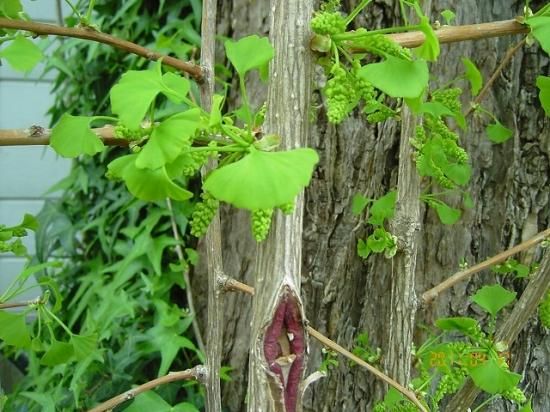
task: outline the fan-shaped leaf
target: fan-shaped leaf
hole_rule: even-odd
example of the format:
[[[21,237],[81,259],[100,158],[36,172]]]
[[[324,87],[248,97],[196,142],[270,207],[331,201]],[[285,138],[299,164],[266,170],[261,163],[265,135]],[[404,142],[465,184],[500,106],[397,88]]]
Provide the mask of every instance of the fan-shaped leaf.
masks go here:
[[[91,117],[79,116],[75,116],[65,113],[52,131],[50,145],[60,156],[72,158],[83,154],[92,155],[101,151],[104,149],[104,145],[100,138],[90,129],[90,122],[94,119]]]

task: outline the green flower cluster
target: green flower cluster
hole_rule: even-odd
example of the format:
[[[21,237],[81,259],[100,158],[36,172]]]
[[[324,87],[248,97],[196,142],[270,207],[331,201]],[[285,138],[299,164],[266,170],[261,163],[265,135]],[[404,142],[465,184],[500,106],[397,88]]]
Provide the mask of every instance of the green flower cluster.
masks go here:
[[[503,397],[512,401],[520,405],[524,404],[527,400],[525,394],[521,389],[517,387],[514,387],[509,389],[502,393]]]
[[[462,105],[460,101],[460,97],[462,93],[462,89],[457,87],[454,88],[440,89],[433,92],[432,95],[432,100],[441,103],[449,109],[454,113],[458,113],[462,111]]]
[[[539,317],[541,322],[546,328],[550,328],[550,291],[547,291],[547,292],[544,298],[539,305]]]
[[[135,129],[130,129],[126,126],[118,122],[114,129],[114,133],[115,137],[128,140],[130,141],[139,140],[149,133],[150,129],[141,128]]]
[[[371,35],[366,35],[352,40],[351,42],[353,47],[360,48],[370,53],[381,57],[385,57],[389,55],[403,59],[410,60],[411,58],[411,51],[408,49],[403,47],[386,36],[382,34],[375,34]],[[357,33],[369,33],[366,29],[361,28],[355,31]]]
[[[322,11],[315,14],[311,21],[311,27],[313,31],[317,34],[322,35],[332,35],[339,34],[345,32],[346,28],[346,23],[343,17],[340,12],[334,11]]]
[[[278,207],[282,212],[283,214],[288,215],[292,214],[294,211],[295,206],[294,202],[290,202],[282,205],[279,205]]]
[[[252,233],[257,242],[261,242],[266,239],[269,232],[272,217],[273,213],[273,209],[260,209],[252,211],[251,216],[251,223]]]
[[[410,401],[402,401],[400,402],[389,405],[383,402],[380,402],[375,405],[372,412],[417,412],[418,408]]]
[[[206,191],[201,194],[202,201],[197,203],[192,214],[191,225],[191,235],[198,237],[202,237],[207,231],[208,227],[210,224],[219,207],[219,201]]]
[[[433,401],[438,404],[446,395],[455,393],[462,385],[468,373],[467,369],[461,366],[457,366],[451,368],[447,373],[443,375],[439,382],[436,390],[433,397]]]

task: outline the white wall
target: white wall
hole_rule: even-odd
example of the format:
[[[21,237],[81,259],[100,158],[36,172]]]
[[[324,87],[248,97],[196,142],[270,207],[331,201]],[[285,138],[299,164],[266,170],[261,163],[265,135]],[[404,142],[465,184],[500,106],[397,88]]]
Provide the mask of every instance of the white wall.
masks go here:
[[[0,147],[0,223],[8,225],[18,224],[26,213],[37,214],[42,207],[47,189],[67,175],[71,164],[70,160],[59,158],[49,147],[31,146],[21,146],[19,147]],[[49,120],[46,113],[53,101],[50,92],[53,72],[44,78],[40,78],[42,66],[38,67],[27,75],[12,71],[4,61],[0,69],[0,129],[27,128],[32,125],[49,126]],[[33,19],[49,23],[57,23],[55,0],[22,0],[24,9]],[[17,275],[25,263],[24,259],[4,254],[0,256],[0,293],[5,289],[13,277]],[[34,254],[34,237],[31,235],[23,239],[30,253]],[[37,290],[31,290],[17,299],[21,300],[35,298],[41,293]],[[63,13],[68,13],[67,3],[63,2]]]

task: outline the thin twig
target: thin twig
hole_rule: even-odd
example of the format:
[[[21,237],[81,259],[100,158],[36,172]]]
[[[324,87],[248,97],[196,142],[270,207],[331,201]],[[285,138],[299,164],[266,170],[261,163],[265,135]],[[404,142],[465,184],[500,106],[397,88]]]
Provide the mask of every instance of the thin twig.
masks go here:
[[[418,407],[422,412],[428,412],[424,405],[417,399],[414,393],[401,385],[390,377],[386,375],[371,365],[355,355],[310,326],[305,327],[310,336],[311,336],[325,346],[337,352],[363,367],[380,379],[400,392]],[[226,278],[221,280],[225,291],[239,291],[250,295],[254,295],[254,288],[250,286],[231,278]]]
[[[28,301],[26,302],[0,303],[0,310],[5,309],[16,308],[23,307],[27,307],[31,305],[36,303],[36,301]]]
[[[202,353],[206,353],[196,314],[188,270],[183,269],[182,271],[185,284],[185,289],[188,308],[192,317],[192,325],[194,333],[198,346]],[[176,253],[180,262],[185,262],[182,248],[180,242],[181,238],[178,229],[173,210],[171,199],[167,197],[166,201],[170,216],[172,231],[174,238],[178,242],[175,246]]]
[[[514,34],[527,34],[531,29],[527,26],[521,24],[515,20],[500,21],[467,25],[455,26],[444,26],[436,30],[435,33],[440,43],[451,43],[469,40],[476,40],[497,37]],[[412,48],[420,46],[425,40],[424,32],[418,31],[411,32],[399,33],[386,35],[403,47]]]
[[[457,272],[447,279],[434,287],[423,293],[422,298],[425,304],[427,304],[434,300],[440,293],[450,288],[456,284],[465,280],[472,276],[472,275],[490,267],[503,261],[515,254],[523,251],[535,246],[549,236],[550,236],[550,228],[539,233],[530,239],[492,257],[467,269]]]
[[[468,116],[474,111],[476,106],[481,102],[484,97],[503,70],[510,62],[516,53],[525,43],[527,38],[525,37],[515,45],[509,49],[507,51],[504,57],[500,63],[475,99],[471,107],[467,110],[466,116]]]
[[[29,31],[38,35],[53,35],[84,39],[106,44],[125,51],[154,61],[162,59],[163,64],[173,67],[181,71],[188,73],[198,81],[202,80],[203,75],[201,67],[193,63],[183,61],[173,57],[164,55],[160,53],[128,41],[95,30],[89,27],[80,28],[76,27],[72,28],[49,24],[33,22],[34,21],[13,20],[6,18],[0,18],[0,28],[5,28]]]
[[[191,369],[177,372],[171,372],[167,375],[150,381],[116,396],[89,410],[88,412],[102,412],[111,410],[126,401],[133,399],[140,394],[155,388],[163,384],[183,380],[189,380],[194,379],[198,381],[202,381],[206,372],[204,366],[198,365]]]

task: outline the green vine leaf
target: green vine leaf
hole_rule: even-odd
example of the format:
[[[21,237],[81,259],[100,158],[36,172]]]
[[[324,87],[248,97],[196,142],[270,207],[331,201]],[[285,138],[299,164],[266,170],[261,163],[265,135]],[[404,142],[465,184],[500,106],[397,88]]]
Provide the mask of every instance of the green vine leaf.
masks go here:
[[[497,284],[490,286],[485,286],[478,291],[471,299],[474,302],[480,306],[494,317],[503,308],[514,300],[516,296],[516,292],[512,292]]]
[[[0,51],[0,58],[4,58],[14,70],[25,72],[30,72],[43,57],[42,51],[30,40],[24,36],[18,35],[11,43]]]
[[[225,44],[226,53],[228,58],[231,62],[238,74],[242,77],[249,71],[254,69],[258,69],[262,80],[266,80],[268,73],[268,65],[274,54],[274,49],[267,38],[254,35],[243,38],[237,41],[227,40]]]
[[[185,200],[192,197],[192,193],[182,188],[171,181],[164,166],[154,170],[148,169],[139,169],[135,163],[138,155],[134,154],[121,157],[113,161],[108,165],[108,169],[111,175],[116,178],[120,178],[124,180],[129,191],[137,198],[148,201],[154,201],[163,200],[168,197],[177,200]]]
[[[31,343],[30,335],[25,320],[25,314],[14,314],[1,310],[0,311],[0,340],[4,342],[4,344],[14,346],[17,348],[26,348],[30,347]]]
[[[509,129],[500,123],[497,120],[494,124],[489,124],[486,128],[486,132],[490,140],[495,143],[503,143],[509,139],[513,136],[513,132]]]
[[[96,154],[104,149],[104,145],[100,138],[90,129],[90,124],[94,117],[80,116],[75,116],[65,113],[52,131],[50,142],[50,146],[61,156],[71,158],[76,157],[83,154],[92,155]]]
[[[408,61],[391,56],[387,56],[386,60],[379,63],[368,64],[360,68],[358,72],[359,76],[369,81],[373,85],[391,97],[400,97],[413,99],[419,97],[427,86],[429,79],[429,71],[425,60]]]
[[[199,125],[200,119],[200,109],[194,108],[170,117],[159,124],[154,129],[149,140],[137,157],[136,164],[137,168],[143,168],[156,169],[175,160],[179,155],[184,147],[188,146],[192,137]]]
[[[546,115],[550,117],[550,77],[544,76],[537,76],[536,85],[539,89],[539,98]]]
[[[211,193],[214,197],[240,208],[252,210],[273,208],[293,201],[296,195],[309,183],[314,166],[319,160],[316,152],[308,147],[282,152],[264,152],[253,149],[243,159],[213,171],[202,186],[204,190]]]
[[[503,393],[505,391],[516,386],[521,379],[521,375],[509,371],[500,366],[494,359],[490,359],[473,368],[469,372],[475,384],[482,390],[491,394]]]
[[[550,16],[536,16],[530,18],[525,21],[527,25],[531,26],[531,33],[537,40],[540,44],[542,48],[546,53],[550,55]]]
[[[424,16],[421,18],[420,29],[425,35],[425,40],[421,46],[416,48],[415,51],[418,56],[428,61],[436,61],[440,53],[440,48],[439,41],[427,17]]]
[[[462,62],[465,67],[465,76],[468,80],[470,84],[472,96],[476,96],[481,89],[483,83],[483,79],[481,74],[479,70],[475,64],[468,58],[462,58]]]

